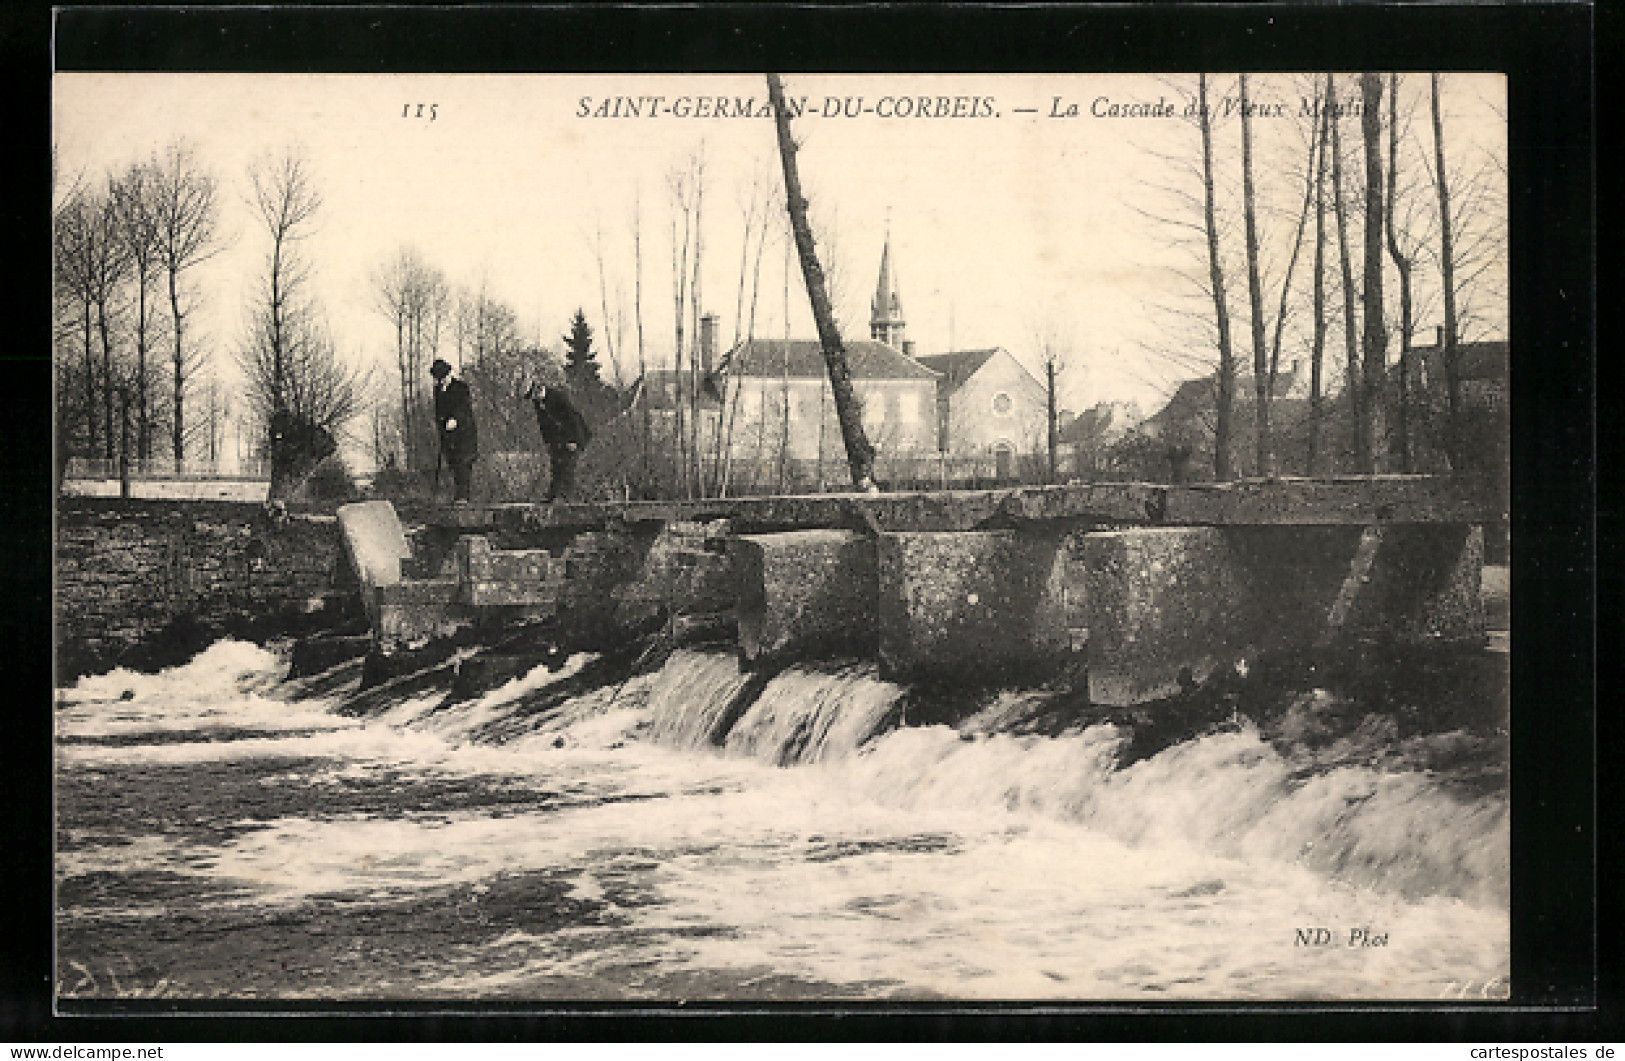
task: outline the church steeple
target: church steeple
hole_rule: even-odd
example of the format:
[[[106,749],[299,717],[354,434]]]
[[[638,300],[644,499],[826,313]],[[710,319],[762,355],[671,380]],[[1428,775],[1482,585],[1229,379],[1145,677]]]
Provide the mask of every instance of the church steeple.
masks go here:
[[[878,282],[871,306],[871,339],[888,344],[900,350],[905,348],[905,323],[900,298],[890,262],[889,218],[887,235],[883,249]]]

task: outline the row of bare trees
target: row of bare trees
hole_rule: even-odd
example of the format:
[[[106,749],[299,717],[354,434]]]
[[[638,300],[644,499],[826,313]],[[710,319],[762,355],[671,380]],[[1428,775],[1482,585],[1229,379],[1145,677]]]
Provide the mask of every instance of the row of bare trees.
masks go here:
[[[1493,150],[1464,163],[1452,143],[1439,74],[1423,77],[1369,72],[1351,76],[1327,74],[1294,80],[1288,118],[1260,119],[1256,78],[1245,74],[1223,83],[1198,74],[1187,113],[1197,132],[1192,156],[1167,159],[1194,180],[1165,188],[1179,206],[1155,217],[1190,237],[1192,269],[1184,271],[1207,308],[1185,314],[1200,326],[1197,356],[1181,361],[1189,370],[1216,354],[1211,431],[1213,476],[1223,481],[1238,475],[1236,440],[1243,363],[1250,364],[1252,470],[1267,477],[1282,469],[1276,408],[1283,347],[1308,350],[1310,366],[1305,451],[1291,470],[1318,475],[1332,466],[1331,452],[1341,449],[1361,473],[1421,470],[1423,437],[1437,440],[1438,455],[1453,469],[1465,463],[1460,347],[1465,334],[1494,317],[1505,300],[1505,203]],[[1444,400],[1426,394],[1414,356],[1418,328],[1434,312],[1441,321]],[[1238,342],[1233,276],[1243,274],[1245,330]],[[1257,139],[1261,123],[1271,127],[1271,157],[1260,161]],[[1339,330],[1343,339],[1342,365],[1328,361],[1328,339]],[[1341,373],[1343,409],[1333,409],[1333,372]],[[1325,437],[1335,423],[1348,433],[1343,440]],[[1298,265],[1307,255],[1310,261],[1306,285]]]
[[[216,457],[230,404],[221,369],[192,324],[206,295],[195,279],[200,266],[224,250],[229,241],[221,225],[222,201],[219,180],[188,146],[179,142],[97,180],[80,174],[58,189],[53,206],[53,261],[57,344],[57,441],[59,457],[170,459],[178,472],[189,457]],[[259,438],[256,454],[271,457],[273,492],[334,447],[334,439],[362,409],[368,373],[337,352],[303,247],[318,225],[321,196],[306,160],[293,150],[255,160],[248,173],[248,213],[265,254],[246,294],[244,329],[236,345],[228,347],[246,383],[238,412]],[[201,416],[192,406],[201,397]]]
[[[205,426],[188,417],[187,397],[201,359],[187,327],[196,295],[188,281],[196,268],[221,250],[217,182],[184,144],[175,144],[97,182],[78,176],[57,191],[53,208],[53,265],[58,358],[59,436],[67,452],[113,459],[121,438],[125,405],[129,407],[135,456],[149,461],[165,449],[178,465]]]

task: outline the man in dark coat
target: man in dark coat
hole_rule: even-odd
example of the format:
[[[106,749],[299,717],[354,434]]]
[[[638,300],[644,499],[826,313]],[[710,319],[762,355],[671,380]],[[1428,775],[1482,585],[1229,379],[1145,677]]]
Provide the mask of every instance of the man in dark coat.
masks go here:
[[[477,431],[470,391],[465,381],[452,376],[452,367],[445,360],[437,359],[429,370],[434,380],[434,405],[442,458],[452,471],[455,503],[469,502],[473,467],[478,455]]]
[[[567,498],[573,489],[576,464],[581,451],[591,439],[591,432],[585,420],[562,387],[548,385],[542,382],[531,382],[523,394],[534,405],[541,434],[549,453],[551,470],[547,502]]]

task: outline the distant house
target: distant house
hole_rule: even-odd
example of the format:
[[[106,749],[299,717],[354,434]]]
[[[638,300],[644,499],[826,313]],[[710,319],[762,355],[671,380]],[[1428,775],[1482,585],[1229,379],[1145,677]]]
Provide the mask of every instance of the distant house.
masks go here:
[[[680,416],[698,415],[701,445],[706,456],[725,455],[746,473],[750,463],[843,461],[844,447],[821,345],[818,340],[753,339],[737,345],[718,360],[715,351],[716,317],[703,318],[699,362],[695,371],[664,369],[647,373],[641,399],[659,423],[673,429]],[[935,453],[935,374],[886,343],[870,339],[844,342],[854,392],[862,404],[865,432],[881,458]]]
[[[1099,403],[1065,422],[1058,432],[1057,459],[1059,472],[1066,477],[1087,477],[1097,472],[1100,458],[1104,450],[1120,440],[1143,421],[1144,415],[1136,401],[1109,401]]]
[[[727,354],[725,430],[735,457],[776,452],[782,444],[789,459],[812,460],[845,453],[821,345],[817,340],[753,340],[740,344]],[[861,340],[844,343],[854,391],[862,405],[865,432],[881,457],[932,452],[936,443],[935,417],[936,374],[882,341]]]
[[[1492,409],[1506,407],[1510,381],[1510,345],[1504,340],[1457,343],[1457,357],[1462,399],[1466,405]],[[1444,359],[1442,327],[1436,331],[1435,343],[1430,346],[1414,346],[1411,351],[1416,382],[1432,403],[1442,406],[1448,402],[1447,380]]]
[[[1159,443],[1175,480],[1187,475],[1205,477],[1212,475],[1218,402],[1216,374],[1182,382],[1165,405],[1136,428],[1136,436]],[[1308,420],[1311,373],[1304,361],[1296,358],[1275,377],[1271,403],[1271,419],[1278,457],[1289,449],[1288,438]],[[1235,384],[1231,433],[1231,452],[1234,471],[1239,475],[1256,475],[1256,412],[1257,390],[1254,375],[1239,372]],[[1331,394],[1325,395],[1330,410]]]
[[[1140,433],[1153,438],[1183,438],[1194,433],[1211,435],[1216,422],[1218,403],[1218,378],[1216,374],[1182,382],[1162,408],[1139,424]],[[1276,375],[1272,392],[1272,408],[1288,407],[1287,403],[1307,402],[1310,392],[1310,372],[1301,359],[1294,359],[1290,366]],[[1238,373],[1235,383],[1233,408],[1239,413],[1245,408],[1248,419],[1254,415],[1250,408],[1257,401],[1257,384],[1254,375]]]
[[[854,390],[862,405],[865,433],[876,451],[877,476],[889,481],[1010,479],[1018,476],[1017,458],[1044,453],[1047,442],[1047,396],[1041,382],[1001,346],[916,358],[908,333],[888,239],[883,246],[877,285],[872,300],[868,339],[843,342]],[[820,342],[809,339],[751,339],[718,356],[714,315],[702,319],[697,367],[692,371],[659,370],[646,374],[643,400],[658,422],[671,425],[698,412],[702,452],[727,457],[737,481],[823,482],[844,464],[845,452]]]
[[[1016,457],[1043,453],[1047,445],[1047,395],[1043,384],[1002,346],[921,357],[918,362],[937,373],[936,407],[939,449],[953,457],[993,456],[999,478],[1013,476]]]

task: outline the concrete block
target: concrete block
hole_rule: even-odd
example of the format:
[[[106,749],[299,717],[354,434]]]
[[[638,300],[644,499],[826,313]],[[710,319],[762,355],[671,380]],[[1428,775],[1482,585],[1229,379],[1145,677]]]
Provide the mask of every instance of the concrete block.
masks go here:
[[[1080,543],[1086,602],[1087,645],[1085,660],[1090,701],[1118,706],[1138,703],[1179,692],[1182,684],[1202,681],[1217,668],[1228,665],[1250,648],[1253,638],[1253,598],[1245,567],[1221,528],[1148,528],[1086,534]]]
[[[452,690],[455,695],[465,698],[479,697],[533,670],[543,660],[539,655],[483,654],[461,660],[457,665]]]
[[[412,555],[403,529],[392,505],[387,501],[369,501],[340,506],[336,514],[346,554],[364,589],[368,591],[374,586],[393,585],[401,580],[401,561]]]
[[[1409,643],[1434,643],[1444,641],[1480,641],[1486,637],[1487,624],[1482,594],[1484,539],[1482,527],[1462,524],[1436,524],[1390,527],[1372,575],[1375,617],[1367,625],[1377,633]]]
[[[1382,524],[1378,546],[1367,569],[1356,570],[1362,527],[1231,527],[1224,530],[1245,570],[1254,594],[1253,639],[1263,648],[1292,650],[1312,645],[1327,627],[1342,592],[1354,590],[1345,614],[1337,615],[1338,637],[1413,643],[1480,639],[1484,636],[1485,615],[1478,587],[1482,577],[1484,549],[1482,529],[1476,525],[1439,523],[1431,524]]]
[[[354,636],[344,635],[317,635],[296,641],[292,651],[289,678],[305,677],[323,672],[349,660],[364,656],[372,648],[373,640],[369,635]]]
[[[565,574],[565,562],[545,549],[494,550],[487,537],[475,535],[463,538],[457,545],[457,568],[465,602],[475,607],[552,605],[556,600]]]
[[[467,616],[459,605],[461,586],[456,579],[419,580],[375,587],[374,596],[377,617],[373,627],[375,636],[381,647],[415,643],[438,637],[447,636],[463,624]]]
[[[875,651],[878,583],[877,549],[874,539],[848,530],[815,530],[739,537],[732,543],[733,569],[737,582],[737,613],[741,648],[747,661],[853,653],[869,655]]]
[[[1060,533],[1036,530],[881,533],[877,542],[879,656],[887,677],[936,679],[1013,677],[1037,680],[1050,675],[1070,658],[1070,643],[1066,619],[1066,550]]]

